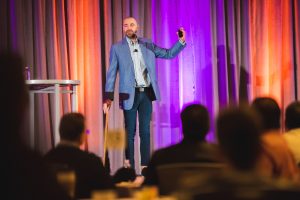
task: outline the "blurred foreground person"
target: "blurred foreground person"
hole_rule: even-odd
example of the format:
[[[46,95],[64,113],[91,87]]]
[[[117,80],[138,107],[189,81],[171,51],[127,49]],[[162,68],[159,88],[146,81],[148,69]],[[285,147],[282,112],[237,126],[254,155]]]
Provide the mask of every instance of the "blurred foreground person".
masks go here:
[[[215,163],[219,163],[218,155],[216,146],[212,144],[207,143],[205,139],[210,127],[209,115],[207,109],[203,105],[197,104],[192,104],[185,107],[181,113],[182,128],[183,136],[183,140],[179,143],[156,151],[151,158],[149,165],[145,173],[145,185],[160,185],[159,173],[158,168],[162,166],[170,165],[174,164],[178,164],[182,165],[190,163],[198,164],[204,163],[208,164]]]
[[[289,180],[298,181],[299,179],[298,171],[295,160],[281,132],[280,126],[281,112],[279,106],[275,100],[269,97],[257,97],[253,102],[251,106],[258,114],[262,121],[262,132],[260,137],[262,141],[263,155],[260,163],[260,167],[264,175],[274,178],[284,178]]]
[[[23,143],[22,138],[26,133],[26,125],[27,121],[25,119],[28,112],[28,107],[29,103],[28,98],[28,94],[23,75],[23,65],[21,57],[16,54],[8,52],[0,53],[0,89],[3,95],[0,99],[0,112],[3,116],[0,121],[3,134],[2,135],[4,154],[4,159],[2,171],[4,177],[2,186],[4,186],[2,196],[11,199],[34,200],[38,200],[42,199],[47,200],[52,200],[69,199],[68,197],[58,185],[55,180],[46,169],[41,156],[37,153],[33,151]]]

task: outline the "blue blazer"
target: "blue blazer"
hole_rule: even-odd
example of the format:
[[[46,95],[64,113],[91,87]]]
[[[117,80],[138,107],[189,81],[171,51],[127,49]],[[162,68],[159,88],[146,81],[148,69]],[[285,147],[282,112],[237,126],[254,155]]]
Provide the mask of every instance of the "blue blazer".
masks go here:
[[[104,98],[113,100],[115,83],[117,72],[119,72],[119,92],[120,106],[122,109],[129,110],[132,108],[134,100],[135,90],[135,80],[134,65],[132,60],[129,46],[125,37],[123,40],[111,46],[109,63],[110,63],[106,78],[105,93]],[[157,81],[155,63],[155,58],[164,58],[168,59],[173,58],[178,55],[178,54],[187,44],[182,45],[179,41],[173,45],[173,47],[169,49],[161,48],[157,46],[151,41],[147,39],[142,38],[138,38],[139,45],[147,68],[151,83],[152,88],[154,93],[152,100],[160,100],[160,94]]]

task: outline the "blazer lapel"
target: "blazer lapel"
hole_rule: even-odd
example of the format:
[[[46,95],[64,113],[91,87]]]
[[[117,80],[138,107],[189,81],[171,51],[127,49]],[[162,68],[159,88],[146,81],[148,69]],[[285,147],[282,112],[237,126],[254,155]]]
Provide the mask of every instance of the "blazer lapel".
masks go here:
[[[134,66],[133,65],[133,61],[131,55],[129,46],[127,41],[125,37],[122,41],[122,47],[124,54],[122,55],[123,59],[127,60],[130,65],[129,67],[132,67],[132,70]]]
[[[139,45],[139,46],[141,50],[142,55],[147,68],[148,68],[149,65],[148,62],[146,54],[146,51],[145,42],[141,40],[143,39],[141,38],[138,39]]]

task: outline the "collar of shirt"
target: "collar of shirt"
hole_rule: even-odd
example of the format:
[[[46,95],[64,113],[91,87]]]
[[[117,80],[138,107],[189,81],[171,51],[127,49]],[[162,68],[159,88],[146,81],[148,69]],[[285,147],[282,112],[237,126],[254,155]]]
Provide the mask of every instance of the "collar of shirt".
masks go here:
[[[134,42],[129,38],[126,36],[126,39],[130,49],[132,56],[133,56],[132,52],[139,52],[137,55],[138,55],[139,59],[143,59],[141,58],[142,55],[140,54],[140,47],[137,39],[136,42]],[[144,62],[143,60],[141,61]]]
[[[137,38],[135,42],[134,42],[129,38],[126,36],[126,39],[129,45],[133,45],[138,43],[138,39]]]

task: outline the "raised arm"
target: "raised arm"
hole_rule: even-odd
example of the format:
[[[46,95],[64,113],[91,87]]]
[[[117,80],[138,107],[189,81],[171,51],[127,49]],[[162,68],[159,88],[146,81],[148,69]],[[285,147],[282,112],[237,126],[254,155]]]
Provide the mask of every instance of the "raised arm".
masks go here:
[[[186,44],[185,39],[186,33],[184,29],[182,28],[180,28],[177,33],[178,37],[178,42],[175,43],[172,47],[168,49],[159,47],[154,44],[153,45],[153,52],[154,52],[156,57],[161,58],[167,58],[165,59],[173,58],[178,55],[178,54],[181,50],[185,48]],[[179,34],[179,32],[180,30],[182,35]]]

